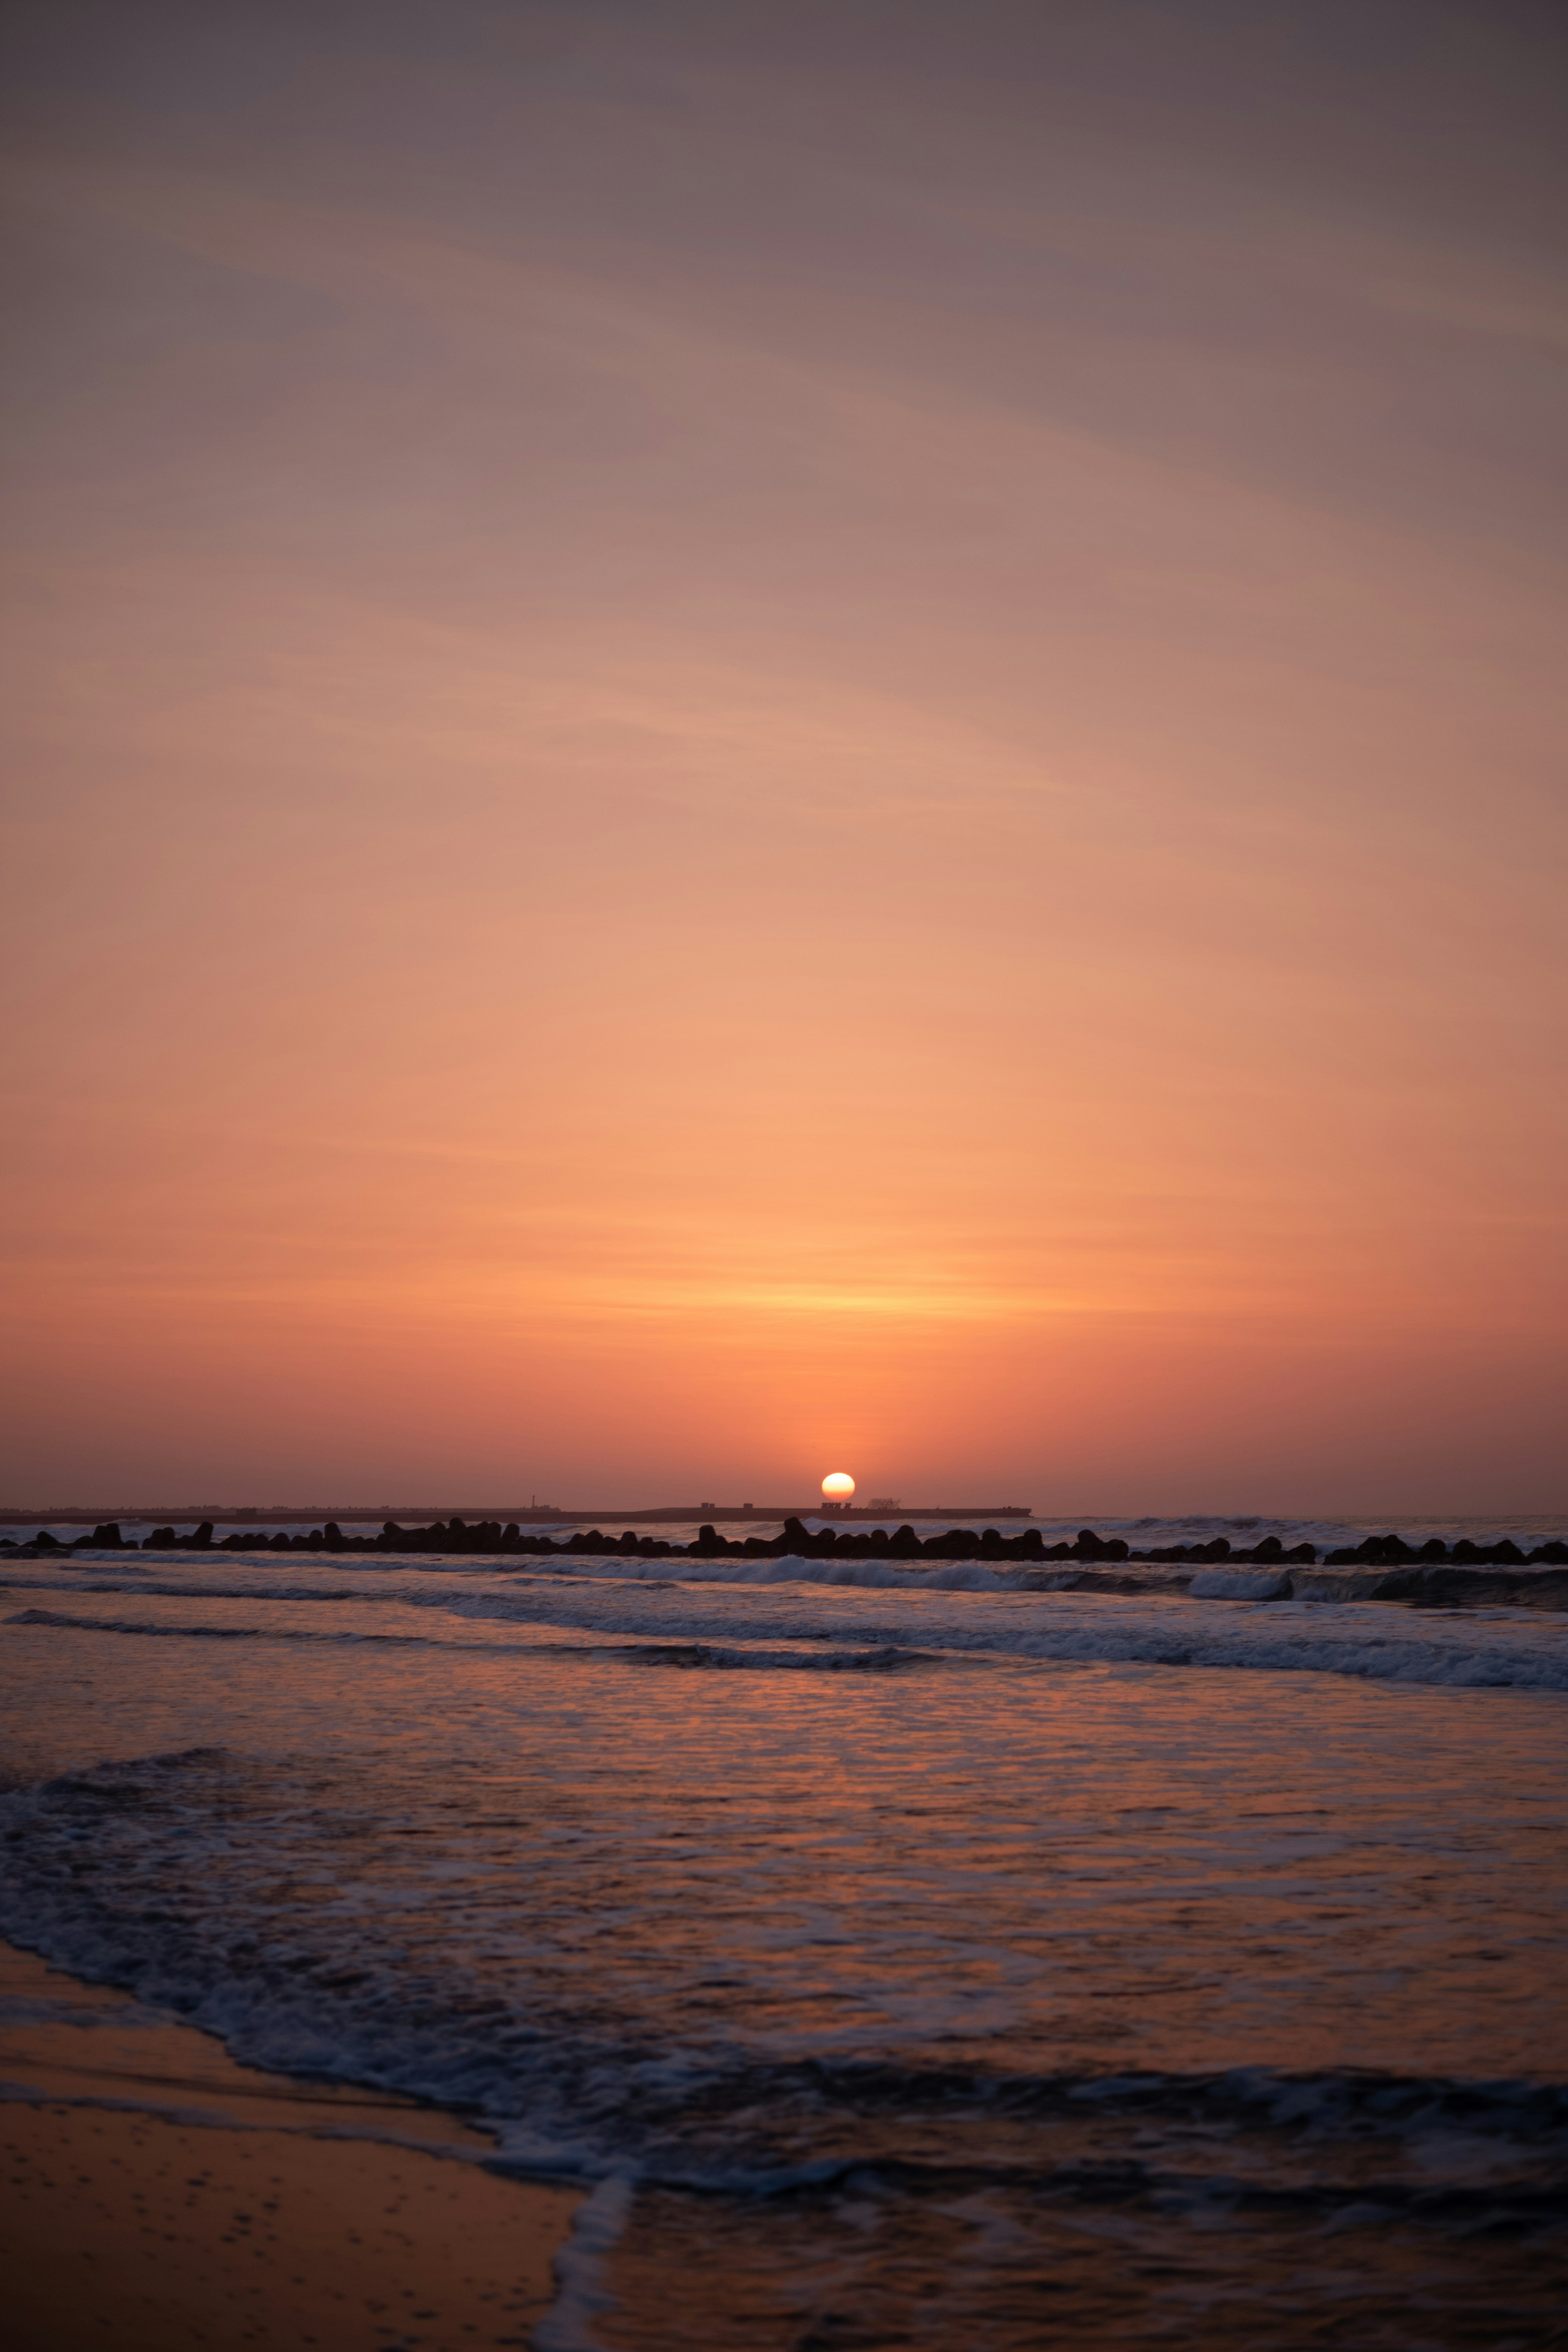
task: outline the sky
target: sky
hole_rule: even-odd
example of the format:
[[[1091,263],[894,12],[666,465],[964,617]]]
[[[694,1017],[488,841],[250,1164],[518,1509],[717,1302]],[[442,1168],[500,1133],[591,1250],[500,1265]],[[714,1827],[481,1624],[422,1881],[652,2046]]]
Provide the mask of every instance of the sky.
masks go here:
[[[14,0],[7,20],[5,1049],[4,1502],[803,1499],[837,1466],[871,1493],[1074,1511],[1547,1511],[1565,1507],[1564,388],[1568,24],[1525,0],[1183,0],[1180,5],[472,0]]]

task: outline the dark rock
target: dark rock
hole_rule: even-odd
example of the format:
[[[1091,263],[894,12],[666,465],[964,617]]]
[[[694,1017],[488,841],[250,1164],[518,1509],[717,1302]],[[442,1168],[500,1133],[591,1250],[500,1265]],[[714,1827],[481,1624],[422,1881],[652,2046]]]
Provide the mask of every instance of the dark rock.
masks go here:
[[[1412,1558],[1411,1549],[1396,1533],[1389,1532],[1366,1538],[1349,1557],[1365,1563],[1402,1562]]]

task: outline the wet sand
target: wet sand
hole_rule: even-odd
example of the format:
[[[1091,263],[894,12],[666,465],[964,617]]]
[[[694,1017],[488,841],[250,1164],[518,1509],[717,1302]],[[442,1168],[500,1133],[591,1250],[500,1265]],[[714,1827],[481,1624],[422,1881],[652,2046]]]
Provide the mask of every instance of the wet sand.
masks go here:
[[[333,2352],[524,2345],[552,2298],[552,2261],[581,2200],[574,2189],[501,2179],[475,2163],[492,2145],[456,2118],[406,2101],[278,2076],[237,2065],[211,2035],[153,2019],[122,1996],[62,1976],[31,1956],[0,1945],[0,2245],[8,2352],[73,2352],[85,2346],[121,2352],[184,2352],[184,2347],[330,2346]]]

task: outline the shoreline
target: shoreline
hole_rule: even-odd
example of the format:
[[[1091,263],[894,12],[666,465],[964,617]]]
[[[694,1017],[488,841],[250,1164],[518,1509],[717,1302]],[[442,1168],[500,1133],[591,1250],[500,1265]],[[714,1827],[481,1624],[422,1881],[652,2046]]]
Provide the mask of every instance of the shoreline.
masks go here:
[[[21,2352],[111,2343],[118,2352],[220,2352],[241,2342],[279,2349],[314,2343],[335,2352],[447,2352],[489,2345],[525,2347],[556,2296],[554,2267],[584,2196],[575,2188],[515,2179],[488,2168],[493,2140],[451,2113],[402,2096],[272,2074],[235,2062],[216,2036],[143,2009],[129,1995],[78,1979],[14,1945],[0,1942],[0,2145],[8,2192],[0,2207],[0,2253],[7,2281],[7,2344]]]

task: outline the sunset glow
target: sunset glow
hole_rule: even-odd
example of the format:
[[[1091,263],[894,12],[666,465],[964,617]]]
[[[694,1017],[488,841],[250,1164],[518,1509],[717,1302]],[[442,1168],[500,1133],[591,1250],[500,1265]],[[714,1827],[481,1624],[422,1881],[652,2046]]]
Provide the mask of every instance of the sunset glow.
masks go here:
[[[90,95],[63,48],[13,146],[24,223],[52,290],[7,395],[16,466],[8,837],[7,1475],[16,1495],[568,1490],[612,1502],[697,1492],[715,1458],[737,1491],[807,1492],[835,1435],[910,1492],[973,1484],[1057,1506],[1554,1502],[1560,1484],[1565,1113],[1558,428],[1530,360],[1568,336],[1561,285],[1501,201],[1449,230],[1453,146],[1426,157],[1403,61],[1365,143],[1294,61],[1290,121],[1336,124],[1331,208],[1288,138],[1255,143],[1230,78],[1276,71],[1264,26],[1155,46],[1172,146],[1143,137],[1115,37],[1079,26],[1065,79],[1019,21],[956,63],[938,16],[878,52],[875,105],[816,15],[752,39],[704,16],[524,13],[525,39],[468,10],[429,70],[310,39],[290,16],[153,36],[103,10]],[[1380,159],[1410,107],[1398,197]],[[248,76],[245,43],[296,63]]]

